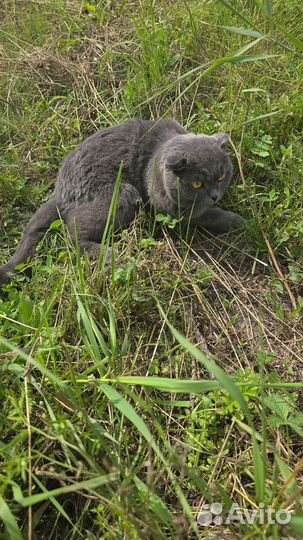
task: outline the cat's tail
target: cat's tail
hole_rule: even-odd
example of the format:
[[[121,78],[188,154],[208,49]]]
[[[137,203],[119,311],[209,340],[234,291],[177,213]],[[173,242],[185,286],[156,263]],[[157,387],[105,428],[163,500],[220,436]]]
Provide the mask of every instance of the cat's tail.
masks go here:
[[[31,219],[24,231],[20,244],[19,244],[15,253],[8,263],[1,267],[0,268],[0,287],[9,282],[11,278],[11,274],[15,272],[15,267],[24,262],[31,256],[34,254],[37,245],[44,235],[53,221],[59,218],[56,200],[52,199],[40,207]]]

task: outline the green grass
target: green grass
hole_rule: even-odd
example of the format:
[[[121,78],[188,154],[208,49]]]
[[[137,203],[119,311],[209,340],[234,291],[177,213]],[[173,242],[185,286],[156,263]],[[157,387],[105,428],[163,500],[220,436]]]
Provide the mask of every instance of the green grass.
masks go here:
[[[181,235],[179,223],[161,215],[152,220],[143,208],[132,225],[115,236],[111,268],[105,268],[103,257],[96,266],[71,246],[63,224],[56,222],[39,246],[36,257],[22,267],[0,302],[1,431],[0,452],[0,538],[4,540],[105,539],[191,539],[216,537],[252,540],[302,537],[302,440],[303,436],[302,391],[303,168],[302,147],[303,107],[303,27],[300,0],[247,0],[207,2],[84,2],[52,0],[46,3],[10,1],[1,2],[0,161],[0,261],[4,263],[17,245],[23,225],[50,193],[63,157],[91,132],[132,117],[153,118],[171,115],[195,133],[230,132],[235,173],[233,185],[223,203],[248,219],[246,232],[215,237],[200,231]],[[262,520],[262,506],[291,512],[291,521],[287,526]],[[248,511],[259,510],[259,520],[225,523],[233,503]],[[221,503],[224,517],[205,528],[196,518],[213,503]],[[110,219],[103,247],[113,244]],[[22,271],[30,266],[32,280]]]

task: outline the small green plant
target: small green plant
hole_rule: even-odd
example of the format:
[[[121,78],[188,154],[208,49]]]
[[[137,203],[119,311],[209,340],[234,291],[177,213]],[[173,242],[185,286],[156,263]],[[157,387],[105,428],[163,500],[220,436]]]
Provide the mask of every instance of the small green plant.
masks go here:
[[[258,156],[258,159],[254,159],[254,163],[260,167],[265,168],[270,165],[271,148],[273,143],[271,135],[267,134],[262,135],[262,136],[256,140],[255,140],[253,145],[250,150],[256,156]]]
[[[161,223],[165,225],[170,229],[172,229],[176,228],[177,224],[181,222],[181,219],[175,218],[169,215],[165,215],[160,213],[155,215],[155,222],[157,222]]]

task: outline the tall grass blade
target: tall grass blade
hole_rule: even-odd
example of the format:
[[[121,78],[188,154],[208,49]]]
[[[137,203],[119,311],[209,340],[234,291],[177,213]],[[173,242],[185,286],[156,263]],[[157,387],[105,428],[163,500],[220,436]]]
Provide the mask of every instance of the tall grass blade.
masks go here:
[[[107,291],[107,299],[108,303],[107,308],[109,319],[109,334],[110,338],[112,355],[115,356],[115,355],[117,348],[117,340],[116,323],[113,309],[112,300],[109,291]]]
[[[251,49],[259,43],[263,38],[262,37],[256,39],[252,42],[249,43],[240,48],[239,50],[234,53],[233,52],[233,57],[244,57],[244,55],[247,51]],[[254,60],[262,60],[267,59],[264,54],[262,58],[254,58]]]
[[[94,331],[91,324],[90,315],[88,311],[84,307],[78,295],[76,293],[78,308],[78,312],[77,316],[80,329],[81,327],[81,320],[84,326],[85,332],[81,331],[83,339],[88,350],[92,355],[97,362],[101,363],[101,357],[99,349]]]
[[[122,175],[123,167],[123,160],[120,165],[118,173],[115,184],[107,219],[106,224],[102,238],[100,249],[100,255],[98,263],[98,271],[104,270],[106,263],[109,246],[114,230],[114,226],[116,214],[116,209],[120,191]]]
[[[152,376],[148,377],[140,376],[123,376],[116,379],[116,382],[120,384],[135,385],[152,388],[164,392],[197,394],[215,390],[220,388],[220,384],[216,381],[204,380],[195,380],[191,381],[178,379],[173,379],[169,378]]]
[[[156,449],[156,452],[162,454],[158,448],[154,439],[149,429],[145,423],[142,419],[137,413],[131,404],[124,399],[119,392],[107,384],[102,382],[100,385],[103,392],[106,396],[123,415],[127,417],[151,446]]]
[[[254,474],[255,488],[257,500],[260,502],[264,502],[265,488],[266,466],[263,460],[263,456],[260,449],[255,433],[253,431],[252,435],[253,443],[253,456]]]
[[[275,458],[276,463],[285,483],[285,492],[292,496],[295,496],[298,492],[299,494],[299,487],[295,477],[289,467],[287,463],[277,454],[276,453]]]
[[[299,51],[303,53],[303,41],[292,33],[284,28],[280,25],[276,23],[275,24],[275,25],[281,33],[291,41],[299,50]]]
[[[241,27],[219,26],[221,28],[230,32],[235,33],[241,35],[263,39],[265,38],[266,40],[266,36],[260,32],[255,30],[251,30]]]
[[[269,19],[272,19],[273,12],[272,11],[272,5],[271,0],[264,0],[264,11],[266,15]]]
[[[263,119],[269,118],[283,112],[281,109],[276,111],[275,111],[261,115],[259,115],[255,117],[243,122],[243,125],[247,125]]]
[[[235,64],[236,63],[245,63],[258,61],[263,60],[267,60],[281,56],[276,54],[253,55],[241,56],[240,53],[243,49],[240,49],[240,51],[238,51],[232,56],[223,57],[223,58],[213,61],[212,64],[213,66],[218,67],[227,63]],[[260,40],[255,40],[252,45],[254,45]]]
[[[24,498],[20,488],[14,488],[13,490],[15,499],[21,506],[26,507],[34,505],[42,501],[47,500],[51,500],[51,498],[70,493],[94,490],[101,486],[115,481],[119,479],[119,473],[111,473],[107,475],[100,476],[79,482],[75,482],[52,490],[47,490],[37,494],[25,497]]]
[[[78,319],[80,328],[84,342],[87,348],[91,353],[96,366],[99,370],[101,375],[103,374],[103,369],[102,367],[107,360],[112,354],[109,348],[106,343],[104,338],[100,330],[97,326],[89,309],[88,306],[84,306],[79,296],[75,290],[78,307]],[[83,324],[85,332],[81,329],[81,320]],[[101,356],[99,348],[100,348],[104,356],[102,359]]]
[[[89,313],[89,317],[91,325],[97,340],[105,357],[109,357],[111,353],[100,330],[97,326],[95,322],[91,313]]]
[[[7,540],[24,540],[15,518],[6,502],[0,494],[0,517],[3,523],[6,530],[7,536],[6,535]]]

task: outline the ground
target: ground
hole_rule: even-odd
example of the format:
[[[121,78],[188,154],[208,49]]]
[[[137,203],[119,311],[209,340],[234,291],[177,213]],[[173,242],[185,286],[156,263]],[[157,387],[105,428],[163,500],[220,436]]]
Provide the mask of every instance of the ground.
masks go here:
[[[115,243],[111,268],[92,263],[71,246],[63,224],[56,221],[39,246],[36,257],[24,264],[0,300],[1,431],[0,456],[0,538],[4,540],[85,539],[90,540],[216,538],[263,539],[302,538],[302,445],[303,429],[302,398],[303,159],[302,154],[303,29],[301,1],[259,0],[94,2],[13,0],[0,5],[0,107],[1,113],[0,262],[5,263],[19,241],[22,229],[36,208],[50,196],[62,158],[84,138],[98,129],[136,117],[147,119],[170,116],[195,133],[229,132],[235,171],[233,185],[221,205],[240,213],[247,221],[247,229],[216,237],[202,230],[183,232],[179,223],[166,216],[151,216],[143,207],[129,229],[107,237],[104,245]],[[286,526],[278,513],[272,523],[262,518],[263,508],[286,513]],[[243,510],[231,524],[227,518],[236,503]],[[250,524],[244,512],[259,512]]]

